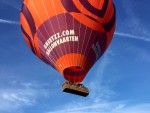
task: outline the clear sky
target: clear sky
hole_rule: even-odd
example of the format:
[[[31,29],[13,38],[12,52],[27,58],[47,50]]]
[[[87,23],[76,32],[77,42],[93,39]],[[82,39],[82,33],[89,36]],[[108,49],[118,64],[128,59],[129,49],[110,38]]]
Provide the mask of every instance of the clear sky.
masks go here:
[[[116,6],[117,12],[117,25],[115,34],[112,42],[108,49],[101,59],[95,64],[86,77],[83,82],[90,90],[90,94],[87,98],[61,92],[61,84],[65,81],[61,75],[53,69],[41,61],[30,51],[25,42],[21,33],[19,22],[19,15],[21,7],[22,0],[0,0],[0,113],[150,113],[150,33],[150,17],[149,10],[150,0],[113,0]]]

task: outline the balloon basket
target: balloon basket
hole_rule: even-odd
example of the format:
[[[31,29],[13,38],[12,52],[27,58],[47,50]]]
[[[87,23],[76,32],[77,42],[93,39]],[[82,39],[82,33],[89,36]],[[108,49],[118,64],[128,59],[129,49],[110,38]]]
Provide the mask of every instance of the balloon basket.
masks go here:
[[[87,88],[82,84],[77,84],[73,82],[65,82],[62,86],[62,91],[65,92],[78,95],[80,96],[84,96],[85,97],[89,95],[89,91],[88,88]]]

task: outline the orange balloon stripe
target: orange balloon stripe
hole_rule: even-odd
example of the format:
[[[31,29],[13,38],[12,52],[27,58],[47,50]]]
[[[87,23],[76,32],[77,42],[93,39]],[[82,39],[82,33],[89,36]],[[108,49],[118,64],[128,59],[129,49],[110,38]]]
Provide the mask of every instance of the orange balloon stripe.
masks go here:
[[[112,17],[114,13],[114,7],[111,1],[112,0],[110,0],[108,6],[108,8],[104,17],[105,18],[97,18],[97,20],[101,23],[105,23],[111,20]]]
[[[57,68],[59,71],[60,72],[63,74],[64,69],[68,67],[74,66],[78,66],[83,68],[84,70],[86,66],[84,64],[86,60],[86,57],[84,55],[72,53],[73,54],[68,54],[64,55],[58,59],[57,60],[55,64],[58,66]],[[61,60],[62,62],[66,63],[63,65],[59,64]],[[60,67],[62,67],[61,71],[60,68]],[[80,58],[82,59],[79,59]]]
[[[27,6],[30,11],[31,12],[33,17],[36,24],[36,28],[39,28],[43,23],[44,22],[49,18],[53,17],[54,16],[59,14],[64,13],[64,9],[60,1],[61,0],[55,0],[55,2],[49,3],[49,1],[47,0],[42,1],[40,0],[41,1],[37,0],[29,0],[32,1],[28,3]],[[57,14],[56,13],[57,11]]]
[[[32,48],[30,42],[26,36],[22,33],[23,36],[27,44],[32,51]]]
[[[29,44],[31,49],[34,54],[36,54],[36,52],[34,48],[34,43],[32,43],[31,39],[22,26],[21,27],[22,31],[24,36],[25,36],[26,40],[28,40],[28,44]]]
[[[104,0],[87,0],[89,1],[91,5],[100,10],[103,8]]]
[[[47,19],[52,17],[56,15],[55,12],[54,8],[53,3],[49,3],[49,1],[47,0],[43,0],[43,2],[42,7],[44,4],[43,12],[46,12],[47,18]]]
[[[112,1],[113,0],[109,0],[109,2],[107,10],[102,22],[102,23],[106,23],[106,22],[110,21],[114,14],[114,7]]]
[[[23,14],[21,12],[20,14],[21,24],[24,29],[31,39],[31,41],[33,41],[33,37],[31,31],[30,27],[29,27],[28,23],[25,18]],[[32,42],[32,43],[33,43],[34,42]],[[32,38],[31,38],[31,37],[32,37]]]
[[[34,41],[35,47],[37,54],[37,55],[41,60],[42,58],[41,51],[40,51],[38,39],[37,34],[35,34]]]
[[[48,16],[46,15],[46,11],[44,11],[44,6],[42,1],[44,0],[31,0],[33,1],[33,5],[32,8],[33,6],[37,16],[36,19],[38,18],[40,22],[40,24],[41,24],[48,19]],[[39,27],[38,25],[37,28]],[[32,14],[33,14],[33,13],[32,12]],[[35,20],[35,19],[34,18],[34,20]]]
[[[112,1],[113,0],[109,0],[108,5],[108,7],[104,17],[102,18],[92,15],[93,18],[97,19],[97,21],[99,21],[101,23],[105,23],[109,21],[112,17],[113,15],[114,10],[113,6],[114,8]],[[92,1],[90,1],[92,5],[95,4],[95,6],[99,7],[98,6],[100,7],[96,9],[102,10],[104,3],[105,0],[101,0],[101,3],[100,0],[94,0],[94,1],[98,1],[97,2],[93,2],[93,0],[90,0]],[[113,11],[112,12],[112,10],[113,10]]]
[[[80,11],[81,12],[86,15],[90,16],[100,22],[104,19],[100,18],[97,16],[93,14],[83,7],[83,6],[80,2],[79,0],[73,0],[73,1],[76,6]]]
[[[101,24],[97,22],[96,22],[93,20],[92,20],[86,16],[82,14],[78,13],[70,13],[76,20],[90,28],[97,31],[101,32],[105,32],[105,31]]]
[[[91,13],[86,9],[84,8],[82,4],[81,4],[79,0],[73,0],[75,5],[76,5],[76,6],[80,11],[82,13],[86,15],[89,15],[96,19],[98,17],[96,16]]]
[[[54,7],[57,13],[57,15],[58,15],[66,12],[64,12],[65,10],[60,0],[52,0],[56,2],[52,2],[54,3]]]
[[[37,26],[41,23],[40,22],[37,15],[33,5],[33,0],[29,0],[31,1],[26,3],[23,5],[27,5],[26,6],[32,15],[33,19],[36,24],[35,25],[37,30]]]
[[[42,6],[42,4],[39,5],[41,6],[37,6],[37,1],[38,3],[41,1],[36,0],[34,3],[34,0],[30,0],[30,2],[28,2],[27,1],[26,6],[31,13],[35,23],[36,23],[36,28],[40,28],[38,27],[43,23],[42,20],[43,18],[44,20],[43,13],[44,13],[43,8],[42,10],[43,12],[42,13],[42,17],[40,12],[40,15],[38,11],[39,7],[41,8]]]
[[[30,48],[36,55],[36,52],[34,48],[34,41],[32,35],[31,30],[23,14],[21,12],[20,14],[20,18],[22,21],[21,22],[21,26],[23,30],[24,30],[26,34],[23,34],[27,43],[30,47]],[[28,38],[25,36],[28,35]]]

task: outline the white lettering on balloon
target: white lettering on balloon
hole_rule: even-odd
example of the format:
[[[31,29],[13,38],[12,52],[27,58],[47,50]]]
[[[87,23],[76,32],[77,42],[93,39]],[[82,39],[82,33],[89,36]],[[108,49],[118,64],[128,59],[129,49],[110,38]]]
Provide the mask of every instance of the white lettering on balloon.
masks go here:
[[[74,30],[66,30],[64,31],[60,32],[62,33],[57,33],[48,38],[44,45],[45,50],[46,48],[46,53],[49,57],[49,55],[53,49],[59,45],[64,43],[67,42],[72,42],[70,41],[77,42],[78,40],[78,36],[75,36],[75,34]]]

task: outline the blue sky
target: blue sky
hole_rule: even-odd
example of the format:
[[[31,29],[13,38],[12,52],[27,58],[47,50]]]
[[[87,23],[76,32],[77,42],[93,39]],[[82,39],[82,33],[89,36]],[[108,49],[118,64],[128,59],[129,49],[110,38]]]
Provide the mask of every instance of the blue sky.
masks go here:
[[[150,18],[149,9],[150,0],[114,0],[116,6],[117,12],[117,25],[115,34],[112,42],[110,46],[106,52],[103,56],[94,66],[90,71],[87,76],[83,82],[90,90],[90,95],[86,98],[61,92],[61,84],[65,81],[61,75],[53,69],[38,59],[28,48],[22,36],[19,24],[19,16],[22,0],[0,0],[0,70],[0,113],[149,113],[150,109],[150,57],[149,59],[150,53],[150,26],[149,22]]]

